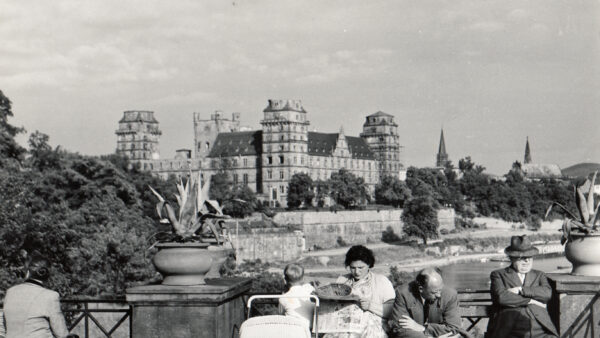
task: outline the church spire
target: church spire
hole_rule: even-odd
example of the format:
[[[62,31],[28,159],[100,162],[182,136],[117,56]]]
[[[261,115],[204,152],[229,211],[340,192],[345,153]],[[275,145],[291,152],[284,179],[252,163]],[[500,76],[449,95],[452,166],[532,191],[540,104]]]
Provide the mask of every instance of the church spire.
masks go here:
[[[526,143],[524,159],[524,164],[527,164],[532,162],[530,148],[529,142],[527,136]]]
[[[439,147],[437,156],[436,161],[436,166],[439,167],[445,167],[445,166],[448,162],[448,155],[446,151],[444,135],[442,127],[441,131]]]

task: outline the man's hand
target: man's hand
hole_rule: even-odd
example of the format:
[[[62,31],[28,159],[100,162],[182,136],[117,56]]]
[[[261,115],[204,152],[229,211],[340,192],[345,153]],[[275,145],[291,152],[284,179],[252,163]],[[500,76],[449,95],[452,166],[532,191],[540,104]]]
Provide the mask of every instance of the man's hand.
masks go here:
[[[510,292],[518,295],[521,292],[522,288],[523,287],[514,287],[506,290]]]
[[[399,323],[402,328],[411,330],[419,332],[421,332],[425,331],[425,327],[419,324],[411,318],[409,316],[403,315],[402,318],[398,320]]]
[[[528,304],[536,305],[541,307],[546,308],[546,304],[545,304],[534,299],[530,299],[529,303]]]

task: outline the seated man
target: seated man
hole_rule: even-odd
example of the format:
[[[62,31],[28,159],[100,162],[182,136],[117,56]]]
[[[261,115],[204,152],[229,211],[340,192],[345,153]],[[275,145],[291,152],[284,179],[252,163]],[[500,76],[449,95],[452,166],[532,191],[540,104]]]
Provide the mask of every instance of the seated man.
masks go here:
[[[505,252],[511,261],[511,265],[505,268],[493,271],[491,275],[491,294],[495,312],[490,318],[487,330],[487,337],[494,338],[526,337],[537,338],[557,337],[558,333],[550,318],[546,306],[551,297],[552,291],[546,276],[542,271],[532,269],[533,256],[538,253],[538,249],[534,247],[526,236],[512,236],[511,245],[506,248]]]
[[[455,290],[444,287],[441,271],[436,268],[428,268],[419,272],[414,281],[397,288],[395,301],[389,323],[391,330],[390,336],[400,338],[412,338],[460,336],[471,337],[468,333],[461,329],[461,318],[459,312],[457,294]]]
[[[312,322],[314,306],[309,297],[314,290],[314,288],[309,284],[303,284],[304,270],[300,265],[294,264],[288,264],[284,270],[284,277],[289,290],[282,295],[287,296],[298,296],[295,298],[279,298],[279,304],[284,315],[291,316],[302,319],[309,328]]]

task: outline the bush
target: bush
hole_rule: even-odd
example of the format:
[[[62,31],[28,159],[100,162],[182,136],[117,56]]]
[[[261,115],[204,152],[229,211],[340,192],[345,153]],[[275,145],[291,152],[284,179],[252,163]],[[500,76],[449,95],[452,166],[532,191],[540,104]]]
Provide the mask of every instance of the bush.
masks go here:
[[[382,241],[387,243],[391,243],[400,241],[401,239],[394,231],[391,227],[392,226],[388,226],[384,232],[382,234]]]

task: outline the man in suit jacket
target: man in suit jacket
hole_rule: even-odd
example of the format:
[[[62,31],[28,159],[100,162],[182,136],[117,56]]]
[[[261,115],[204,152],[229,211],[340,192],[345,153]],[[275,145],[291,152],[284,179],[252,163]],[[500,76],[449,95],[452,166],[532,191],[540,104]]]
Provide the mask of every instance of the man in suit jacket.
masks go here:
[[[468,333],[461,329],[461,320],[458,307],[457,294],[455,290],[444,287],[440,269],[427,268],[421,271],[414,281],[396,289],[396,296],[391,316],[388,323],[391,330],[390,337],[405,338],[417,338],[446,336],[459,337],[463,335],[469,337]]]
[[[8,288],[4,301],[4,315],[0,323],[0,337],[11,338],[64,338],[69,336],[65,320],[60,308],[59,293],[43,287],[50,275],[50,263],[44,257],[33,257],[28,269],[27,279],[24,283]]]
[[[551,297],[551,289],[544,273],[537,270],[532,270],[533,255],[538,253],[538,249],[534,247],[526,236],[512,236],[511,245],[504,250],[512,262],[509,267],[491,272],[491,294],[495,311],[491,316],[487,331],[487,337],[494,338],[511,338],[515,337],[536,338],[557,337],[558,333],[550,318],[546,306]]]

